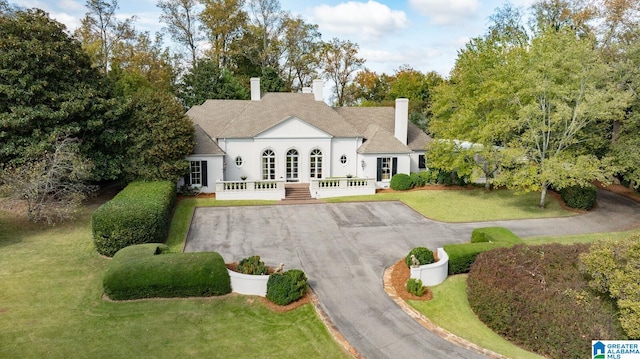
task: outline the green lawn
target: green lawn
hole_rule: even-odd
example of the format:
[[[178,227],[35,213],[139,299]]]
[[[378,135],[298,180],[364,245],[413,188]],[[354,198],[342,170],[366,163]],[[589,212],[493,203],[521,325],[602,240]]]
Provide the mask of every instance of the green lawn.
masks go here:
[[[531,218],[544,218],[576,215],[575,213],[562,209],[557,200],[552,196],[548,196],[546,208],[541,210],[538,206],[539,200],[539,193],[532,193],[517,195],[511,190],[496,190],[488,192],[481,189],[472,189],[470,190],[422,190],[398,192],[389,192],[366,196],[359,196],[325,199],[324,201],[333,202],[399,200],[405,203],[428,218],[446,222],[466,222]]]
[[[273,313],[254,297],[231,295],[220,298],[180,299],[166,299],[116,303],[102,300],[101,278],[109,260],[96,254],[91,238],[89,212],[73,223],[48,227],[36,226],[16,218],[14,213],[0,212],[0,358],[214,358],[218,357],[349,358],[332,338],[310,304],[284,314]]]

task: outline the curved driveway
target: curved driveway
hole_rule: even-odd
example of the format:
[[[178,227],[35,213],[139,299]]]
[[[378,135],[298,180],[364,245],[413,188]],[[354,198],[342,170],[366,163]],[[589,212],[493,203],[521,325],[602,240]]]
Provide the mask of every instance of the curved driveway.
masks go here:
[[[587,214],[563,218],[465,223],[443,223],[427,219],[400,202],[355,202],[351,203],[282,205],[247,207],[205,207],[196,209],[185,247],[185,252],[204,251],[218,251],[228,263],[257,254],[269,265],[285,264],[285,269],[301,268],[306,272],[324,310],[348,342],[366,358],[483,358],[483,356],[450,343],[424,328],[403,312],[384,291],[382,279],[384,270],[402,258],[412,247],[423,246],[435,249],[445,244],[468,242],[473,228],[488,226],[505,226],[521,237],[618,231],[640,226],[640,204],[606,191],[599,191],[598,209]]]

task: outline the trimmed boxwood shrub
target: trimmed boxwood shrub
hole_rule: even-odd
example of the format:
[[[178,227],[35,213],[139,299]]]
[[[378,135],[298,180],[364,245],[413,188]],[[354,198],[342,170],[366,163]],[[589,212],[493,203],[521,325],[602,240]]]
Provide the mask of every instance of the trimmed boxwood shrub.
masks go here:
[[[281,273],[277,273],[271,274],[268,280],[266,298],[272,302],[279,305],[286,305],[299,299],[304,295],[308,287],[308,279],[303,271],[294,269]]]
[[[617,308],[610,300],[591,291],[585,277],[579,272],[578,256],[589,248],[586,244],[570,245],[554,244],[535,246],[521,244],[508,248],[503,248],[479,254],[467,278],[467,291],[470,306],[481,321],[494,331],[518,345],[549,358],[580,358],[591,357],[591,341],[597,339],[626,339],[617,317]]]
[[[105,293],[109,298],[116,300],[124,300],[159,297],[182,297],[223,295],[231,292],[230,278],[223,259],[217,252],[182,253],[168,253],[168,248],[165,244],[151,243],[127,247],[117,252],[109,264],[103,278],[103,285]]]
[[[409,252],[405,258],[405,262],[408,267],[411,267],[412,262],[411,259],[411,255],[415,255],[417,260],[420,262],[420,265],[424,265],[434,263],[435,259],[432,251],[425,247],[415,247]]]
[[[421,173],[415,173],[415,172],[410,174],[410,178],[411,186],[412,188],[421,187],[425,185],[426,183],[424,179],[420,174]]]
[[[510,247],[515,244],[522,243],[521,239],[506,228],[502,227],[485,227],[472,230],[471,243],[455,244],[448,244],[443,246],[449,257],[449,262],[448,273],[451,275],[470,272],[469,271],[476,258],[480,253],[503,247]]]
[[[406,283],[406,288],[408,292],[414,295],[418,296],[422,296],[424,293],[426,289],[421,280],[422,279],[409,278]]]
[[[390,188],[394,190],[397,190],[402,191],[411,189],[412,185],[412,182],[410,176],[406,174],[402,173],[396,173],[391,179],[390,184]]]
[[[597,198],[597,191],[596,187],[592,185],[589,185],[584,187],[580,186],[573,186],[564,188],[559,191],[561,197],[568,207],[585,210],[590,210],[595,206]]]
[[[264,275],[268,274],[268,269],[263,261],[260,260],[260,256],[256,255],[249,257],[245,258],[240,261],[237,267],[237,270],[239,273],[251,275]]]
[[[92,215],[92,234],[97,251],[101,254],[107,256],[112,256],[121,249],[131,245],[165,241],[169,226],[171,213],[176,200],[176,187],[174,183],[167,181],[160,182],[135,182],[131,183],[111,200],[98,208]]]

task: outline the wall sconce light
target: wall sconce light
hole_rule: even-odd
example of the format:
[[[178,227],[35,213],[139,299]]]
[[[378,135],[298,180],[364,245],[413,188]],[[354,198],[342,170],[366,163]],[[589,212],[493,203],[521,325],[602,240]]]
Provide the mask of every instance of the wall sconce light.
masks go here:
[[[364,159],[362,159],[361,162],[361,166],[363,170],[365,169],[366,165],[366,163]]]

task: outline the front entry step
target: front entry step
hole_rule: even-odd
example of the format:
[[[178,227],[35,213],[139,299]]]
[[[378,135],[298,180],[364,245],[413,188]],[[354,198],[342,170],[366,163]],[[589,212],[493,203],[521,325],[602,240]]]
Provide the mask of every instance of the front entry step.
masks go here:
[[[308,184],[287,184],[285,187],[285,199],[282,201],[311,201],[316,200],[311,197],[309,189]]]

